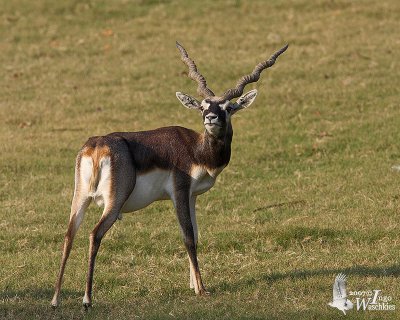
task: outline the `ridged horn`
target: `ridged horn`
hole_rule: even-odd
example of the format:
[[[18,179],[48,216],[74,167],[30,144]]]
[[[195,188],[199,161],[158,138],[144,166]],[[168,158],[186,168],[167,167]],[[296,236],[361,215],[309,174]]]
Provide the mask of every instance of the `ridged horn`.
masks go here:
[[[198,83],[197,93],[204,98],[216,96],[215,95],[212,90],[210,90],[207,86],[206,80],[198,71],[196,65],[193,60],[190,59],[186,50],[176,41],[176,45],[181,55],[181,60],[188,66],[189,70],[188,75],[190,78]]]
[[[256,66],[251,74],[242,77],[237,83],[236,87],[228,90],[223,94],[222,99],[225,100],[230,100],[237,97],[240,97],[243,93],[244,88],[247,84],[255,82],[259,80],[261,72],[265,69],[271,67],[275,62],[279,55],[286,51],[288,44],[273,54],[269,59],[264,61],[260,63]]]

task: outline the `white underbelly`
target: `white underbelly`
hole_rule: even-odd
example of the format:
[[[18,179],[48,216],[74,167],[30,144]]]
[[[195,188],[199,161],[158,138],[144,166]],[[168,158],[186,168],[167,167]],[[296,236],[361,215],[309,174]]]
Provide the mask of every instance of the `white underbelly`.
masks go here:
[[[169,199],[172,193],[173,187],[173,182],[172,175],[169,171],[161,170],[154,170],[154,171],[136,176],[136,181],[134,189],[128,199],[125,203],[121,211],[125,213],[126,212],[132,212],[143,208],[149,205],[153,202],[158,200],[162,200]]]
[[[121,211],[122,213],[137,211],[149,205],[153,202],[159,200],[164,200],[173,198],[174,192],[173,174],[169,171],[163,170],[155,170],[148,173],[142,174],[136,176],[136,183],[134,189],[128,199],[125,203]],[[216,176],[222,169],[217,172],[214,176],[209,174],[208,171],[201,167],[196,167],[191,172],[191,184],[189,192],[190,196],[195,195],[199,195],[207,191],[212,188],[216,180]]]

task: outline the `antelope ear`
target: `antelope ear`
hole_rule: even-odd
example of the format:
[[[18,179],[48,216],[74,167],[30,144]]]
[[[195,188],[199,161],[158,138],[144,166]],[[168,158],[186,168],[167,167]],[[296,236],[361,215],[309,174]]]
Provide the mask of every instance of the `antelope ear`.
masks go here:
[[[242,95],[236,102],[236,104],[240,106],[240,109],[246,108],[252,104],[256,97],[258,92],[256,89],[254,89]]]
[[[258,93],[256,89],[254,89],[242,95],[233,105],[232,113],[234,113],[242,109],[249,107],[254,101]]]
[[[176,96],[181,103],[186,107],[190,109],[196,109],[201,110],[201,103],[196,99],[191,96],[180,92],[176,92]]]

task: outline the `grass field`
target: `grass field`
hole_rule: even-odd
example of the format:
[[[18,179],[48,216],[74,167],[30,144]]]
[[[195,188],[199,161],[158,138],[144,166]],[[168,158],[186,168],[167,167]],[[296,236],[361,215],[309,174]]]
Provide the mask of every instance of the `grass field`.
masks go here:
[[[400,1],[389,1],[192,1],[84,1],[3,1],[0,13],[1,59],[0,96],[0,319],[335,319],[345,317],[338,309],[329,308],[334,278],[339,271],[347,274],[349,291],[380,289],[392,298],[397,311],[350,311],[346,319],[400,319],[400,233],[400,174],[390,168],[400,163],[399,53]],[[54,311],[50,307],[73,190],[73,172],[76,153],[89,136],[106,134],[115,131],[136,131],[171,125],[181,125],[200,131],[202,126],[201,116],[182,107],[175,97],[175,90],[195,95],[196,85],[185,76],[186,70],[175,47],[175,39],[184,45],[215,92],[221,94],[262,60],[287,43],[291,45],[273,68],[264,72],[259,82],[246,88],[260,90],[257,99],[251,107],[235,116],[232,160],[212,190],[199,198],[197,210],[200,233],[199,258],[205,284],[212,294],[209,298],[196,297],[189,287],[188,260],[170,202],[158,202],[117,222],[104,239],[97,260],[94,284],[94,307],[85,314],[81,305],[87,269],[88,235],[101,214],[101,209],[91,206],[77,237],[67,266],[60,307]]]

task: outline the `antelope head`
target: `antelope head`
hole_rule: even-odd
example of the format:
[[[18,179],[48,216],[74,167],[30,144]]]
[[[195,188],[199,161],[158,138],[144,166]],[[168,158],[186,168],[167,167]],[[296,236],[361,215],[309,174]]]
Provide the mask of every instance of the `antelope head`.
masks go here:
[[[176,92],[176,96],[185,107],[198,110],[202,113],[203,121],[206,131],[211,135],[218,138],[225,135],[227,129],[230,125],[230,119],[233,114],[242,109],[246,108],[252,104],[257,95],[257,90],[255,89],[243,94],[244,89],[247,84],[258,81],[263,70],[272,66],[275,62],[279,55],[286,51],[288,44],[276,52],[268,59],[259,63],[254,69],[252,73],[243,77],[237,82],[236,87],[228,90],[221,96],[216,96],[212,90],[208,88],[205,78],[198,72],[196,65],[193,60],[189,58],[188,54],[184,48],[176,41],[176,45],[181,55],[181,59],[189,68],[188,77],[198,83],[197,93],[204,98],[201,102],[189,95],[181,92]],[[235,98],[239,98],[234,102],[230,101]]]

